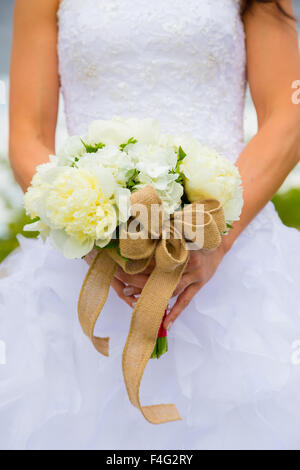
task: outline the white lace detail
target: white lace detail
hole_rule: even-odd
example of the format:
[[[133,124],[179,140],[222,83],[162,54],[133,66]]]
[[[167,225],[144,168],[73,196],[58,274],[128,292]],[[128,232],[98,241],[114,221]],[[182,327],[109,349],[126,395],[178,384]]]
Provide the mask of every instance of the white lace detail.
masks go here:
[[[97,118],[106,119],[114,115],[158,118],[162,123],[164,131],[171,133],[189,133],[226,154],[234,160],[240,151],[243,143],[243,118],[245,79],[245,53],[243,25],[239,13],[239,0],[84,0],[63,0],[58,13],[59,23],[59,41],[58,45],[61,81],[65,102],[68,126],[71,134],[85,132],[90,121]]]

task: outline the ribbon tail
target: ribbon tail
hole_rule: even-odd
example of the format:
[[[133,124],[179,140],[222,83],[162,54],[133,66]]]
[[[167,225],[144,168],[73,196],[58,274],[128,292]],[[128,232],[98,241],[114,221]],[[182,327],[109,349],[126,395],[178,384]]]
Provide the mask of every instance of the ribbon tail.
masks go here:
[[[182,419],[175,405],[171,404],[167,404],[148,406],[141,406],[140,399],[140,386],[144,371],[154,349],[158,333],[165,310],[168,306],[169,300],[179,282],[188,261],[171,272],[166,274],[156,266],[144,288],[142,294],[137,303],[132,316],[129,334],[127,340],[123,353],[122,365],[124,378],[129,398],[132,404],[138,408],[149,422],[153,424],[159,424]],[[156,295],[159,291],[160,295]]]
[[[81,291],[78,303],[78,315],[81,326],[84,332],[91,340],[97,351],[106,356],[109,356],[109,338],[101,338],[94,336],[94,331],[95,325],[107,299],[111,283],[115,273],[116,268],[116,264],[105,251],[101,251],[95,258],[87,274],[81,289]]]

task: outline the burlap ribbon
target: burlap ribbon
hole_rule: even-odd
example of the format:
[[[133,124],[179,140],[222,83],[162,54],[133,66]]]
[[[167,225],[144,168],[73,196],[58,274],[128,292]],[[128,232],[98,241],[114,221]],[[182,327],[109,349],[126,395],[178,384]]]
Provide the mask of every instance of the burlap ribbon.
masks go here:
[[[175,405],[171,404],[165,405],[141,406],[139,394],[140,385],[145,368],[155,346],[158,331],[167,305],[182,276],[189,258],[189,253],[186,242],[190,241],[197,244],[196,248],[210,250],[218,247],[221,242],[221,235],[227,230],[222,205],[217,200],[206,200],[186,206],[184,210],[175,213],[167,224],[164,219],[162,202],[155,190],[150,185],[132,194],[131,201],[132,207],[144,209],[132,216],[129,225],[134,225],[134,232],[127,227],[122,229],[120,241],[120,257],[114,249],[104,249],[96,257],[88,272],[82,287],[78,305],[79,319],[84,332],[91,340],[98,351],[105,356],[109,356],[109,338],[101,338],[94,336],[94,327],[108,296],[109,288],[118,264],[127,274],[143,273],[155,255],[155,267],[147,282],[133,311],[130,328],[126,344],[124,348],[122,365],[124,378],[129,398],[132,404],[138,408],[150,423],[158,424],[181,419]],[[202,230],[203,237],[198,238]]]

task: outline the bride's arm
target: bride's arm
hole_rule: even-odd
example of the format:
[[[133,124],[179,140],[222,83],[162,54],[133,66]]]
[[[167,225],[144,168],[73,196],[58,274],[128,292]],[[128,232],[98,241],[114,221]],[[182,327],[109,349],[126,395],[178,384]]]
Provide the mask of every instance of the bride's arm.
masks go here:
[[[244,18],[246,35],[248,79],[252,96],[257,113],[259,126],[259,132],[246,147],[240,156],[237,163],[243,180],[245,204],[241,219],[234,227],[226,241],[227,251],[241,232],[273,196],[289,173],[299,161],[300,153],[300,104],[293,104],[292,97],[295,91],[292,87],[293,82],[300,79],[300,62],[296,24],[282,16],[278,17],[277,8],[275,15],[273,5],[256,5]],[[285,10],[293,14],[291,0],[282,1]]]
[[[47,161],[50,153],[54,153],[55,147],[55,134],[57,115],[59,88],[57,52],[57,23],[56,14],[58,6],[58,0],[16,0],[15,4],[13,41],[10,78],[10,157],[15,176],[24,191],[29,185],[37,165]]]
[[[266,5],[257,3],[244,17],[247,49],[247,64],[248,78],[253,99],[257,112],[259,124],[259,132],[245,148],[237,162],[243,181],[245,203],[240,221],[236,223],[227,237],[223,237],[223,242],[220,248],[212,253],[192,252],[189,264],[175,293],[179,296],[165,323],[166,328],[177,318],[199,290],[211,279],[225,255],[243,230],[272,197],[286,177],[300,159],[300,105],[293,104],[292,96],[295,91],[292,87],[292,83],[300,79],[300,63],[297,32],[295,22],[280,16],[276,7],[270,4]],[[116,273],[119,280],[132,286],[129,295],[138,294],[145,281],[142,275],[131,278],[120,270]],[[287,11],[293,14],[291,0],[286,0],[281,3]]]
[[[299,161],[300,153],[300,106],[292,103],[292,96],[295,91],[292,87],[293,82],[300,79],[300,62],[297,31],[295,22],[280,15],[277,8],[271,4],[265,5],[256,3],[253,7],[245,16],[244,20],[246,36],[248,79],[259,122],[259,132],[245,148],[237,162],[242,178],[244,190],[244,207],[240,221],[236,223],[227,237],[223,237],[223,244],[216,252],[207,255],[199,253],[192,253],[190,265],[184,275],[176,293],[181,293],[165,324],[166,328],[176,319],[203,285],[209,281],[214,274],[223,257],[244,229],[273,196],[289,173]],[[293,15],[292,0],[285,0],[280,2],[287,12]]]

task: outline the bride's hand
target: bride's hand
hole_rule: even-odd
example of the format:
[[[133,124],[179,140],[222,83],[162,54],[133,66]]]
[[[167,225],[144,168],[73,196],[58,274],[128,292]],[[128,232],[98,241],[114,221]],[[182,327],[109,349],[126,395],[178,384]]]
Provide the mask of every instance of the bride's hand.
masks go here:
[[[155,264],[153,259],[148,267],[143,273],[136,275],[130,275],[126,273],[118,266],[114,277],[111,285],[116,292],[119,297],[126,302],[129,306],[133,307],[137,301],[136,296],[140,294],[150,275],[154,268]],[[84,258],[88,265],[91,266],[96,256],[99,252],[94,249],[87,255]]]
[[[155,265],[155,261],[153,259],[147,269],[142,273],[136,275],[132,275],[125,273],[118,265],[112,284],[112,286],[116,292],[119,297],[126,302],[129,306],[134,307],[137,301],[136,296],[140,295],[150,275],[153,270]]]
[[[191,251],[189,262],[179,284],[178,285],[173,295],[178,297],[174,305],[168,314],[164,324],[165,329],[170,329],[174,322],[188,305],[194,297],[207,282],[212,278],[215,273],[225,254],[225,249],[223,243],[218,249],[211,251]]]
[[[174,292],[173,296],[178,296],[176,302],[170,311],[165,321],[164,326],[169,329],[173,323],[188,305],[197,293],[212,277],[216,271],[224,256],[226,251],[223,243],[219,248],[213,251],[191,251],[189,262],[179,284]],[[119,297],[125,301],[129,306],[133,307],[137,300],[136,296],[140,294],[149,277],[154,267],[154,261],[143,273],[136,275],[129,275],[118,267],[112,285]]]

